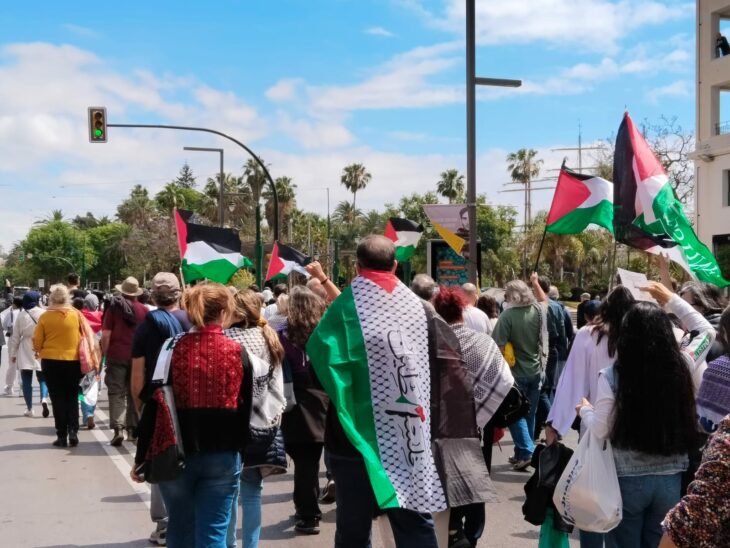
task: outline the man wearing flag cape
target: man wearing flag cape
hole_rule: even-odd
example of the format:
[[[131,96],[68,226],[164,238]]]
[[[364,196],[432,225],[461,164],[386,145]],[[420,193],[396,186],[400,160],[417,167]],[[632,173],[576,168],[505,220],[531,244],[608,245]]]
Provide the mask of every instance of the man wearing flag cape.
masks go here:
[[[390,521],[398,548],[437,548],[432,513],[454,506],[487,501],[491,496],[492,488],[481,451],[473,400],[473,381],[463,364],[458,340],[448,326],[431,307],[409,290],[394,274],[397,265],[394,243],[386,237],[373,235],[364,239],[357,247],[357,277],[331,305],[307,343],[307,351],[318,377],[331,399],[325,443],[330,455],[330,463],[337,487],[337,517],[336,548],[369,546],[373,508],[377,504]]]

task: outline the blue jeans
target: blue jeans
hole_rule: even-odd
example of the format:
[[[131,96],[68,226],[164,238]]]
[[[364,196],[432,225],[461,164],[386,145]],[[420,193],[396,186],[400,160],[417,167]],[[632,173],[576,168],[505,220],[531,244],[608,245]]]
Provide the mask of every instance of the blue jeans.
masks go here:
[[[532,377],[515,377],[515,384],[523,393],[528,399],[530,403],[530,411],[526,417],[509,426],[510,433],[515,445],[515,457],[519,460],[529,460],[534,450],[533,434],[535,429],[535,418],[540,397],[541,383],[541,375],[538,374]]]
[[[167,544],[170,548],[186,548],[191,547],[226,548],[226,536],[231,516],[231,510],[238,484],[240,472],[240,456],[238,452],[225,451],[223,452],[201,452],[186,456],[184,472],[175,480],[158,484],[168,513]]]
[[[607,546],[615,548],[656,548],[659,544],[663,533],[661,523],[668,511],[680,501],[681,479],[682,473],[667,475],[626,476],[618,478],[623,502],[623,518],[619,525],[607,534]]]
[[[259,469],[255,468],[243,469],[240,474],[240,488],[233,500],[231,517],[227,534],[227,548],[236,548],[237,520],[239,499],[242,506],[243,525],[242,530],[242,548],[256,548],[259,542],[261,527],[261,498],[263,486],[263,479]]]
[[[376,507],[376,500],[362,459],[342,457],[330,453],[330,470],[334,477],[336,487],[336,523],[335,548],[371,548],[371,533],[373,514]],[[385,510],[393,531],[395,543],[398,548],[438,548],[433,519],[429,513],[422,513],[399,508]]]
[[[88,418],[94,415],[95,407],[97,406],[91,406],[87,404],[83,401],[79,400],[81,410],[82,414],[82,423],[86,423]]]
[[[606,538],[606,534],[602,533],[598,533],[585,531],[579,531],[580,544],[580,548],[604,548],[604,542]]]
[[[20,370],[21,376],[22,391],[25,402],[28,409],[32,409],[32,397],[33,391],[32,382],[33,370]],[[41,400],[45,400],[48,396],[48,389],[42,371],[36,371],[36,377],[40,386],[40,394]]]

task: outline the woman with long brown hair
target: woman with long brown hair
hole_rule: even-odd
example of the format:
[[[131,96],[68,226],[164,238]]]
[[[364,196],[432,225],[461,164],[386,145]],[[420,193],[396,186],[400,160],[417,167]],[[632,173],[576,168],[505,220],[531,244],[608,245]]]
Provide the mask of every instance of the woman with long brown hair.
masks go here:
[[[169,382],[172,386],[185,456],[185,466],[179,477],[159,484],[169,517],[166,540],[170,548],[194,546],[225,546],[234,498],[238,488],[240,469],[240,455],[245,439],[245,415],[248,402],[242,397],[244,374],[240,344],[225,336],[222,326],[228,324],[234,307],[233,297],[227,287],[214,283],[195,285],[184,293],[182,303],[195,330],[179,337],[172,351]],[[132,479],[143,482],[133,469]],[[145,442],[142,434],[139,443]]]
[[[308,340],[326,310],[326,302],[307,287],[294,287],[290,293],[287,327],[278,333],[285,351],[285,359],[291,371],[296,405],[283,416],[282,425],[286,451],[294,462],[294,501],[296,516],[295,531],[305,534],[318,534],[321,512],[318,504],[319,484],[319,466],[324,444],[324,433],[329,400],[313,370],[305,349]]]
[[[261,527],[261,495],[264,478],[269,475],[285,473],[286,469],[286,458],[280,428],[282,414],[286,406],[283,388],[282,362],[284,351],[276,333],[261,316],[260,299],[253,291],[247,289],[236,292],[233,297],[235,305],[232,316],[232,326],[224,331],[228,337],[240,344],[248,355],[250,366],[243,373],[250,376],[250,382],[246,382],[247,392],[244,396],[250,402],[249,439],[243,454],[240,488],[240,499],[243,511],[243,523],[242,540],[244,548],[254,548],[258,545]],[[234,498],[233,513],[228,532],[228,546],[235,546],[236,532],[237,503]]]

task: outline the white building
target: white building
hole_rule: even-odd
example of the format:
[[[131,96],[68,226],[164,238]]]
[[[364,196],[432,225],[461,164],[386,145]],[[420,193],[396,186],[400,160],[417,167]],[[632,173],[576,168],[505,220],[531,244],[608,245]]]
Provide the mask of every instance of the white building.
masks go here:
[[[730,279],[730,45],[727,41],[720,47],[718,40],[721,33],[730,39],[730,0],[697,0],[696,65],[696,150],[691,156],[695,163],[695,228],[700,239],[715,253],[726,279]]]

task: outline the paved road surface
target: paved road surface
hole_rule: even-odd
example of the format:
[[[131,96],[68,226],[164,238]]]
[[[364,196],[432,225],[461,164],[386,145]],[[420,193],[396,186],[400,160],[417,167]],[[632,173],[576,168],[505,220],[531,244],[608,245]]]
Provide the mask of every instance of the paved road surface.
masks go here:
[[[2,492],[0,499],[0,547],[13,548],[64,546],[126,548],[151,546],[146,540],[152,529],[148,514],[149,492],[146,486],[133,484],[127,480],[133,446],[127,443],[118,449],[109,446],[109,431],[103,428],[106,421],[106,394],[104,390],[97,423],[101,428],[80,431],[80,446],[74,449],[58,449],[51,446],[54,437],[53,418],[23,418],[24,400],[18,397],[0,397],[0,473]],[[502,444],[502,452],[496,447],[493,475],[502,501],[487,506],[487,529],[480,546],[506,548],[537,547],[539,529],[522,520],[523,485],[530,474],[510,471],[505,459],[511,453],[511,440]],[[291,494],[293,484],[291,475],[287,474],[266,480],[263,498],[264,522],[261,547],[325,548],[333,545],[335,506],[323,506],[324,515],[320,535],[308,537],[296,536],[293,531]],[[376,526],[374,528],[374,547],[382,547]],[[576,539],[571,539],[571,546],[578,546]]]

